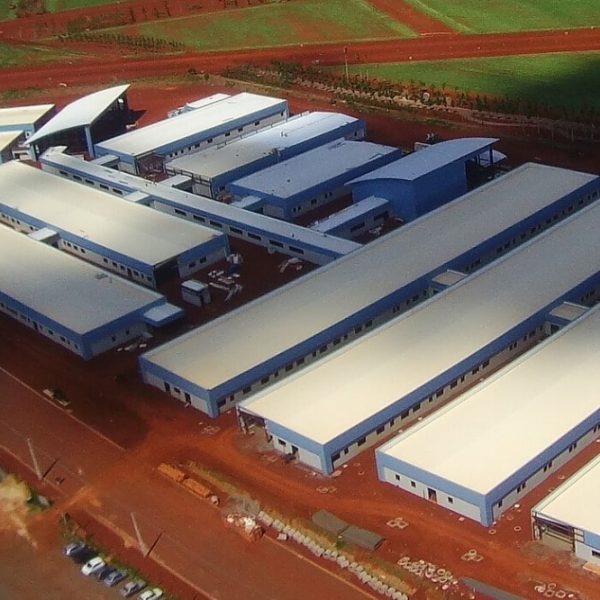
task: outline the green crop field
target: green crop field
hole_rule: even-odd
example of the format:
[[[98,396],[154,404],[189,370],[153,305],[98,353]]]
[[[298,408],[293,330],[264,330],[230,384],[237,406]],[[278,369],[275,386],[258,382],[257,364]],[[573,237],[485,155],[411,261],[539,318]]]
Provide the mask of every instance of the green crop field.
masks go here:
[[[0,66],[4,68],[19,66],[25,66],[47,62],[59,61],[78,58],[78,54],[42,47],[16,47],[8,44],[0,43]]]
[[[45,0],[45,7],[48,12],[52,13],[75,9],[92,7],[110,4],[119,4],[118,0]]]
[[[598,0],[451,0],[405,0],[418,10],[442,21],[457,31],[468,33],[483,33],[570,28],[600,26],[600,5]]]
[[[365,76],[393,81],[418,82],[439,87],[443,86],[451,91],[457,90],[540,103],[545,102],[552,106],[578,108],[585,106],[600,109],[600,53],[560,54],[526,56],[487,59],[467,59],[432,62],[420,62],[351,66],[350,72]]]
[[[9,2],[0,2],[0,21],[10,20],[15,18],[16,16],[14,8],[11,8]]]
[[[412,31],[394,22],[376,10],[364,0],[306,0],[295,2],[267,5],[230,11],[224,11],[190,18],[165,20],[159,22],[141,24],[133,29],[129,27],[110,29],[120,32],[177,41],[198,50],[274,47],[305,43],[338,42],[373,39],[389,39],[415,36]]]

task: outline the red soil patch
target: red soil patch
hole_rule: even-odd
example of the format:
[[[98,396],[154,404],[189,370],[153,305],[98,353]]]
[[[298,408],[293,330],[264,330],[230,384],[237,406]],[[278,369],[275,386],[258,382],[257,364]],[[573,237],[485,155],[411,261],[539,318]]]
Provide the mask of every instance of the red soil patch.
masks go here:
[[[404,24],[414,31],[422,35],[453,33],[455,32],[442,22],[432,18],[425,14],[416,10],[409,4],[401,0],[369,0],[370,4],[382,12],[386,13],[398,22]]]

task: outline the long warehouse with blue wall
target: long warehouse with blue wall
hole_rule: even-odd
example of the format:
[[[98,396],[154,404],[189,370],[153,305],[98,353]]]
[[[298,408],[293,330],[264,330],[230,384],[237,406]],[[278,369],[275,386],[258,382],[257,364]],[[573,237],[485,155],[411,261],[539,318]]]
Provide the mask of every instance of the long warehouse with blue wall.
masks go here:
[[[161,212],[205,226],[215,231],[264,247],[269,251],[277,252],[318,264],[325,264],[361,248],[360,244],[263,215],[254,213],[171,187],[165,183],[155,183],[102,165],[97,162],[90,162],[65,154],[60,147],[45,152],[40,161],[43,170],[60,176],[154,208]]]
[[[19,233],[4,225],[0,225],[0,311],[86,360],[103,352],[137,338],[151,328],[166,324],[184,315],[182,310],[167,303],[164,296],[109,273],[23,234]]]
[[[596,243],[600,217],[600,203],[596,202],[539,235],[410,311],[326,358],[238,404],[237,408],[242,429],[261,425],[272,439],[274,448],[291,455],[315,469],[328,474],[368,447],[402,427],[408,420],[437,406],[542,339],[548,332],[547,324],[550,311],[565,301],[594,301],[600,291],[600,246]]]
[[[228,143],[177,158],[166,164],[166,172],[170,175],[183,175],[191,178],[191,192],[213,198],[226,196],[227,184],[275,164],[338,139],[347,139],[360,140],[364,138],[366,126],[362,120],[339,113],[312,112],[299,114]]]
[[[597,198],[600,193],[600,177],[531,163],[527,164],[330,264],[237,310],[143,355],[140,359],[141,370],[145,381],[215,417],[252,393],[271,384],[427,298],[433,293],[434,279],[449,269],[457,269],[468,273],[491,261]],[[429,250],[434,239],[435,253]]]
[[[402,153],[400,149],[362,141],[339,140],[303,153],[294,157],[232,182],[228,187],[229,192],[234,199],[234,204],[275,217],[287,220],[292,220],[309,211],[350,193],[347,183],[353,178],[374,170],[400,157]]]
[[[0,166],[0,220],[20,231],[31,232],[41,228],[49,228],[57,233],[59,248],[144,285],[155,287],[173,274],[184,277],[225,257],[228,252],[228,241],[226,236],[212,229],[192,224],[145,207],[18,162],[14,161]]]
[[[94,150],[96,156],[112,155],[118,159],[118,169],[135,174],[145,174],[160,173],[164,172],[164,163],[179,156],[198,151],[227,141],[277,122],[285,120],[288,116],[288,106],[286,100],[253,94],[244,92],[203,105],[195,109],[141,128],[132,130],[95,145]]]
[[[598,437],[600,429],[600,395],[589,386],[600,368],[600,307],[593,309],[461,397],[379,448],[376,453],[379,479],[489,527],[507,510]]]

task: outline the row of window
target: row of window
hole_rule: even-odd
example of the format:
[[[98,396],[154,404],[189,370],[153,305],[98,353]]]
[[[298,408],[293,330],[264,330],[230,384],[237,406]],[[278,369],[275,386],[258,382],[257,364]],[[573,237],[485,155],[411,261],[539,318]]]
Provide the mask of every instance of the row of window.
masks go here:
[[[123,190],[113,187],[109,187],[108,185],[98,182],[92,180],[87,178],[83,178],[79,175],[73,174],[63,170],[59,170],[60,175],[65,176],[63,177],[71,178],[77,181],[85,183],[93,187],[98,187],[104,191],[112,193],[116,195],[123,196],[124,194]]]
[[[203,146],[207,146],[214,143],[214,138],[210,137],[203,142],[198,142],[189,145],[185,147],[174,151],[167,154],[167,158],[173,158],[180,155],[187,154],[195,150],[199,150]],[[233,130],[222,133],[222,137],[226,138],[230,137]],[[242,133],[247,126],[242,126],[237,128],[237,133]],[[254,122],[253,127],[258,127],[262,121],[258,120]],[[280,114],[283,116],[283,113]]]

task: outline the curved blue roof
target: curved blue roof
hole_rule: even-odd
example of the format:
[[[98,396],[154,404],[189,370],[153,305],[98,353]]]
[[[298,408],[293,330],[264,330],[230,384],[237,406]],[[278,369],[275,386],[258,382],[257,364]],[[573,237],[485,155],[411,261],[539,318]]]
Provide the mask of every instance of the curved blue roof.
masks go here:
[[[349,182],[350,185],[361,182],[385,179],[412,181],[437,170],[459,160],[465,160],[474,155],[479,155],[499,140],[495,138],[487,138],[473,137],[471,138],[461,138],[437,143],[407,155],[395,161],[355,179]]]

